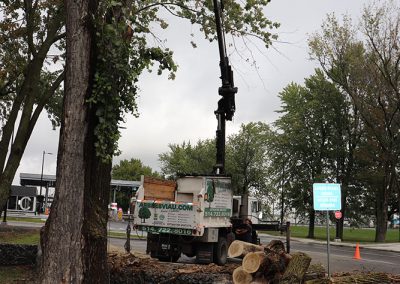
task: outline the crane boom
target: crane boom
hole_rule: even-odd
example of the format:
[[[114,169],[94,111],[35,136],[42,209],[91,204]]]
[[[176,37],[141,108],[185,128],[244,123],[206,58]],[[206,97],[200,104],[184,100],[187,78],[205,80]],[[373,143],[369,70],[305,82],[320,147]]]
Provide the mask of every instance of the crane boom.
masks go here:
[[[216,164],[214,167],[214,174],[225,174],[225,130],[226,120],[232,121],[235,110],[235,95],[238,89],[234,87],[233,74],[226,52],[225,36],[224,34],[222,18],[222,12],[223,8],[222,3],[217,0],[213,0],[215,19],[220,59],[220,66],[222,86],[218,90],[219,95],[223,97],[218,102],[218,109],[214,112],[217,118],[218,124],[216,134]]]

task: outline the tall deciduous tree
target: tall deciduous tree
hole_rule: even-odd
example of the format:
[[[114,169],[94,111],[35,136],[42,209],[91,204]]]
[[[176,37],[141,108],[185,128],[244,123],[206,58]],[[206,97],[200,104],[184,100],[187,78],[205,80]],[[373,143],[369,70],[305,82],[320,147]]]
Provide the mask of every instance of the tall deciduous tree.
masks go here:
[[[313,208],[312,184],[316,182],[331,181],[338,181],[340,175],[346,173],[342,166],[347,164],[345,154],[347,150],[346,134],[344,130],[348,125],[349,118],[346,114],[347,108],[345,99],[335,86],[326,79],[320,70],[316,70],[316,74],[307,79],[304,87],[296,84],[290,84],[279,94],[282,102],[281,117],[275,122],[276,130],[275,138],[270,141],[271,161],[271,168],[276,185],[282,187],[286,200],[301,214],[307,215],[309,219],[309,227],[308,238],[314,238],[315,212]]]
[[[153,172],[152,168],[148,166],[143,165],[140,159],[135,159],[133,158],[129,160],[122,160],[116,165],[112,166],[112,178],[115,179],[136,181],[140,179],[143,174],[145,176],[160,177],[160,175],[157,171]]]
[[[0,207],[7,201],[13,179],[34,127],[40,114],[45,107],[50,114],[54,114],[53,123],[58,124],[57,116],[60,110],[61,94],[59,90],[60,85],[63,80],[64,74],[61,69],[53,66],[63,54],[60,50],[61,40],[65,37],[64,26],[64,7],[61,1],[37,1],[0,1],[0,8],[0,152]]]
[[[189,142],[183,142],[180,144],[169,144],[170,151],[159,155],[159,159],[162,165],[161,169],[163,174],[167,176],[174,177],[180,174],[210,174],[215,164],[215,155],[216,151],[215,146],[215,140],[211,139],[207,139],[205,140],[199,140],[194,146]]]
[[[329,16],[325,22],[320,33],[315,34],[310,40],[311,51],[315,59],[319,61],[326,74],[351,97],[353,103],[359,111],[364,123],[367,127],[372,139],[376,141],[379,153],[378,167],[383,174],[380,178],[380,185],[375,189],[376,207],[376,241],[384,241],[386,236],[389,199],[398,185],[398,172],[396,168],[399,162],[400,96],[399,88],[400,84],[400,71],[399,67],[400,57],[399,47],[400,39],[400,7],[397,2],[389,0],[379,5],[373,4],[365,8],[358,31],[353,25],[349,17],[344,17],[342,24],[333,16]]]
[[[270,134],[270,130],[267,124],[260,122],[253,122],[246,124],[242,124],[239,133],[229,136],[227,146],[227,171],[232,177],[232,183],[234,188],[234,192],[243,196],[242,216],[246,212],[248,212],[248,197],[251,189],[259,192],[265,190],[267,182],[267,141]]]
[[[167,25],[157,12],[161,9],[201,25],[201,29],[209,40],[215,39],[215,26],[211,1],[111,1],[84,0],[80,1],[66,0],[67,60],[64,104],[57,170],[56,193],[51,212],[42,236],[42,245],[43,253],[40,274],[41,283],[108,283],[106,248],[106,238],[107,206],[112,156],[118,152],[117,142],[119,136],[118,123],[124,119],[124,112],[136,113],[135,97],[137,93],[136,83],[141,72],[155,61],[159,62],[159,72],[165,69],[175,71],[176,67],[172,60],[172,52],[161,47],[150,47],[147,43],[152,24],[157,23],[164,29]],[[278,26],[266,19],[262,13],[262,8],[268,1],[256,0],[240,4],[234,1],[227,2],[225,6],[225,31],[237,36],[253,35],[262,39],[267,46],[271,44],[272,36],[269,29]]]

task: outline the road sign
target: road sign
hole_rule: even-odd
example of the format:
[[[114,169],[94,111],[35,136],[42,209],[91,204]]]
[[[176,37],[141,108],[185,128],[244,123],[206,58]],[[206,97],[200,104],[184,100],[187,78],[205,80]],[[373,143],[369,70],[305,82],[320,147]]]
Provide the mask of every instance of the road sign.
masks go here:
[[[321,211],[337,210],[341,210],[341,191],[340,184],[328,183],[313,183],[313,198],[314,210]]]
[[[342,212],[340,211],[335,211],[335,218],[337,219],[341,219],[342,217]]]

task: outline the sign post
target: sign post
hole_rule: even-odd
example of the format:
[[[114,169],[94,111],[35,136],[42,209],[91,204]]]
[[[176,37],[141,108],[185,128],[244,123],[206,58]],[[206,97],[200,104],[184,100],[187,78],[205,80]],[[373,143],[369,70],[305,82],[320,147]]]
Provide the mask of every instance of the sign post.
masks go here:
[[[327,235],[327,260],[328,278],[330,278],[330,249],[329,214],[329,210],[341,210],[341,191],[340,184],[330,183],[313,183],[313,200],[314,210],[319,211],[326,211]]]

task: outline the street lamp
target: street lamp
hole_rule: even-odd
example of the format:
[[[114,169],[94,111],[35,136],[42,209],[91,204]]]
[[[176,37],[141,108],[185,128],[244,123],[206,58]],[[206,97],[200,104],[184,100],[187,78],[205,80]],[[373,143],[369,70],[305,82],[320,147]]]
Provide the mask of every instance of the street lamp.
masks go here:
[[[40,183],[40,199],[42,196],[42,190],[43,176],[44,162],[46,153],[48,155],[53,155],[53,153],[43,151],[42,160],[41,174]],[[40,207],[42,207],[42,201],[40,201]],[[38,213],[40,214],[40,212],[41,208],[40,208]]]

